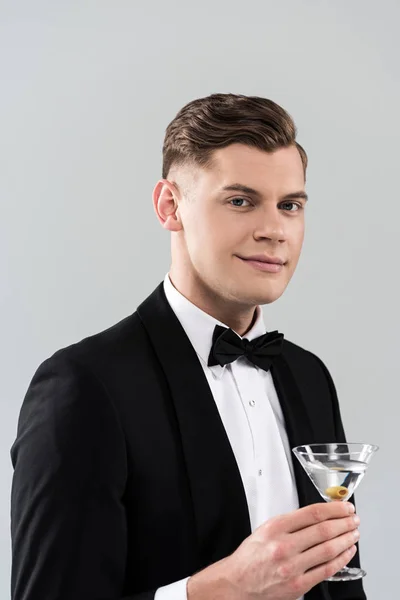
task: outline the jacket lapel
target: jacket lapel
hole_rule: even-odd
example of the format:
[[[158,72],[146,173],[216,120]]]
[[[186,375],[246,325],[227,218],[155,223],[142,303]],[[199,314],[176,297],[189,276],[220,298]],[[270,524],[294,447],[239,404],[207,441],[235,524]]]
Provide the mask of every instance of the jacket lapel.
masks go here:
[[[288,363],[283,354],[274,358],[274,363],[271,372],[284,416],[288,438],[291,448],[301,445],[309,444],[316,441],[316,437],[309,412],[311,409],[310,404],[305,402]],[[293,463],[300,507],[323,501],[301,465],[293,454]],[[326,581],[322,582],[307,593],[305,597],[306,600],[331,600]]]
[[[316,438],[313,430],[312,423],[309,413],[310,407],[304,400],[286,358],[283,354],[274,358],[274,362],[271,371],[275,386],[280,402],[285,421],[286,429],[290,446],[292,448],[301,445],[313,443]],[[322,501],[322,500],[297,458],[293,454],[293,463],[300,507],[313,503]]]
[[[196,353],[174,312],[173,312],[167,300],[161,283],[152,294],[139,306],[137,311],[146,330],[165,375],[175,409],[187,471],[194,511],[198,539],[200,560],[203,567],[232,553],[251,532],[250,519],[241,476],[225,430],[206,378]]]

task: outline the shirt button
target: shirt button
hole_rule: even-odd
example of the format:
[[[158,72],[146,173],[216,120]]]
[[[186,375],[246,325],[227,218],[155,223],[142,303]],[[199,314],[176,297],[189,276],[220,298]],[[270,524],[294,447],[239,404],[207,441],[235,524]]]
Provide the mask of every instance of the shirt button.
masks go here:
[[[253,400],[249,401],[249,405],[252,407],[254,407],[256,403],[254,402],[256,401]]]

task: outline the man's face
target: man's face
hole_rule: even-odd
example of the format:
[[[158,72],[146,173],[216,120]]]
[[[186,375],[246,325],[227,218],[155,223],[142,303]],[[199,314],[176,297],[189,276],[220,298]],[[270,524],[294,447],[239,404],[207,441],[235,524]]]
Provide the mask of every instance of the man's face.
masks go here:
[[[282,148],[270,154],[242,144],[234,144],[214,152],[214,166],[210,169],[189,166],[177,168],[175,181],[185,192],[178,209],[183,229],[179,233],[185,254],[184,265],[188,276],[206,289],[231,302],[249,306],[273,302],[282,295],[290,280],[298,263],[304,236],[304,209],[306,201],[303,163],[296,147]],[[253,263],[245,259],[258,255],[267,260],[279,259],[284,264]],[[244,186],[249,189],[231,189],[235,186]]]

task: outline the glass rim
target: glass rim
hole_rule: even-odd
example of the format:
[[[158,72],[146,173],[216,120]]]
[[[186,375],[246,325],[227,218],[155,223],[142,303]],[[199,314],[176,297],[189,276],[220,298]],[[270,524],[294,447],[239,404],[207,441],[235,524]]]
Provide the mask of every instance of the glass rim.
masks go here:
[[[347,447],[349,450],[348,454],[360,453],[363,448],[367,447],[370,452],[375,452],[379,450],[379,446],[373,444],[356,442],[331,442],[327,443],[321,443],[303,444],[292,448],[292,452],[302,455],[309,455],[309,452],[306,450],[299,450],[306,447],[311,449],[317,447],[327,446],[331,446],[335,445],[338,447]],[[337,453],[333,451],[327,452],[312,452],[313,456],[321,456],[329,454],[333,454]],[[355,450],[351,451],[351,446],[361,448],[357,451]]]

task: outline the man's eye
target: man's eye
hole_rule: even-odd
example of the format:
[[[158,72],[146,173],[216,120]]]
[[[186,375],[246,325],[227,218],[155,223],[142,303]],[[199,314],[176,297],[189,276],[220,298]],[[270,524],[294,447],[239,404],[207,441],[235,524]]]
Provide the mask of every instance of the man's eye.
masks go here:
[[[235,198],[229,201],[235,203],[234,206],[240,207],[244,206],[243,204],[239,204],[237,203],[250,202],[246,199],[242,198]]]
[[[280,205],[283,209],[289,212],[296,212],[300,210],[301,210],[302,206],[296,203],[292,202],[285,202]]]

